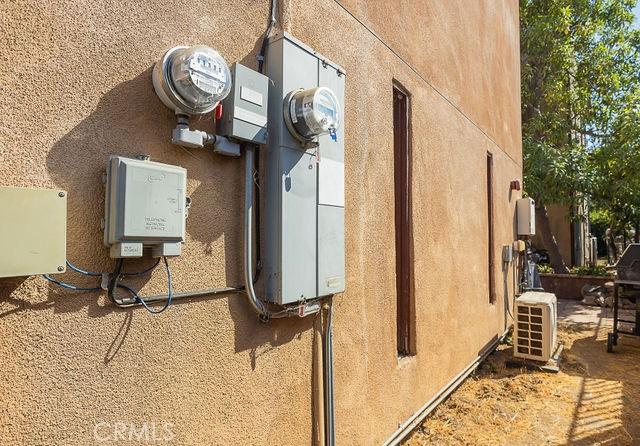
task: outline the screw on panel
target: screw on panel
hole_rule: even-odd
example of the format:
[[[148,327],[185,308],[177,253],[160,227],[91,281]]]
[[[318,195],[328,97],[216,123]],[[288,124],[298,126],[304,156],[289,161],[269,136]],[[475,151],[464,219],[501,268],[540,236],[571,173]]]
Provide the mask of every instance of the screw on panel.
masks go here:
[[[63,266],[59,266],[58,265],[57,270],[60,272],[64,271],[64,267]]]
[[[61,191],[58,193],[58,196],[62,198],[63,197],[65,197],[65,192]]]

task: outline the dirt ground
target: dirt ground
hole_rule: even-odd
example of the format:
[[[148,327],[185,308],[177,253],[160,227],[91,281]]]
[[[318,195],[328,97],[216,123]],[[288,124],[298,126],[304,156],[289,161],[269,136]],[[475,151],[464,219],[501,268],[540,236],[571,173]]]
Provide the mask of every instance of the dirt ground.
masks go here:
[[[512,347],[505,345],[499,347],[460,388],[418,427],[404,444],[408,446],[429,445],[575,445],[640,445],[640,338],[621,337],[613,355],[606,353],[606,333],[611,329],[601,323],[597,324],[559,324],[559,339],[565,345],[560,372],[556,374],[517,368],[506,368],[505,361],[511,359]]]

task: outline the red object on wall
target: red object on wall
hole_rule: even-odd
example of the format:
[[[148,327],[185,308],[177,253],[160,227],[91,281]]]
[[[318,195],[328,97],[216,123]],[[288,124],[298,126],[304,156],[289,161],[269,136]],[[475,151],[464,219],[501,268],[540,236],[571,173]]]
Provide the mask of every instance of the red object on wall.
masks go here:
[[[222,114],[223,110],[222,107],[222,103],[219,103],[216,107],[214,116],[215,120],[219,120],[222,118]]]
[[[510,182],[510,189],[513,190],[519,191],[521,188],[520,184],[520,180],[514,180]]]

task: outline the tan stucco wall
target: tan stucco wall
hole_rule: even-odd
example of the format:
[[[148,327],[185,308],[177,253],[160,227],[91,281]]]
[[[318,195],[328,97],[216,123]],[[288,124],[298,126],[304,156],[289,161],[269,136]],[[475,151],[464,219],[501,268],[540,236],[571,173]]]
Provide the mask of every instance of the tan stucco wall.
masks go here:
[[[454,1],[420,2],[344,1],[344,5],[396,51],[396,55],[333,0],[286,0],[280,4],[285,29],[346,69],[346,240],[347,292],[335,298],[334,335],[337,439],[339,444],[380,444],[505,328],[501,263],[496,263],[497,304],[488,304],[485,168],[486,151],[494,153],[496,250],[514,239],[514,196],[509,193],[509,181],[521,178],[517,1]],[[149,74],[154,61],[171,45],[201,43],[216,47],[230,63],[238,60],[252,66],[269,10],[267,0],[174,2],[40,1],[5,2],[0,28],[0,114],[0,185],[56,187],[69,190],[68,258],[87,269],[104,270],[114,266],[102,244],[100,222],[103,212],[102,172],[108,155],[147,153],[157,161],[182,165],[189,173],[189,193],[193,200],[182,257],[171,261],[176,291],[241,283],[242,161],[195,150],[189,152],[168,143],[174,117],[154,95]],[[286,320],[259,324],[242,295],[184,301],[155,318],[141,309],[117,310],[100,294],[75,294],[51,288],[40,277],[0,280],[0,443],[5,444],[92,444],[96,422],[172,422],[176,444],[310,444],[312,436],[312,320]],[[417,356],[399,361],[396,354],[391,84],[396,78],[412,93],[415,281]],[[162,293],[167,284],[160,268],[142,287],[143,294]],[[64,279],[80,282],[71,272]],[[514,293],[508,276],[508,298]],[[401,25],[394,10],[408,22]]]

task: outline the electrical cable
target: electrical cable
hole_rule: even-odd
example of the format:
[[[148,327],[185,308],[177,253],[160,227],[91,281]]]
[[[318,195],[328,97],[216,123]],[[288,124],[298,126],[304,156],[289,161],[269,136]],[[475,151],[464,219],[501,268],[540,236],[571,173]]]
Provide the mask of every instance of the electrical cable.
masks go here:
[[[109,274],[109,281],[107,287],[107,294],[111,301],[119,308],[127,308],[137,305],[141,305],[165,301],[171,297],[172,301],[179,298],[199,297],[220,295],[246,291],[244,286],[213,288],[181,292],[174,292],[172,288],[170,295],[155,295],[144,297],[144,304],[136,291],[128,285],[119,282],[120,278],[127,276],[138,276],[151,272],[160,262],[162,258],[158,258],[156,262],[147,269],[137,272],[123,272],[124,259],[118,259],[116,266],[111,273],[98,273],[84,270],[67,261],[67,265],[74,271],[87,276],[97,277]],[[42,277],[52,283],[67,289],[80,292],[101,291],[103,287],[82,287],[55,279],[46,274]],[[116,289],[123,289],[131,295],[132,299],[125,301],[117,296]]]
[[[255,161],[254,170],[255,174],[254,179],[254,200],[255,204],[254,215],[254,221],[255,225],[254,238],[256,245],[256,251],[255,255],[256,267],[254,278],[254,284],[256,284],[260,276],[262,267],[261,254],[261,239],[260,235],[261,231],[260,208],[261,208],[259,180],[259,156],[260,150],[255,150]]]
[[[172,273],[171,273],[167,258],[162,256],[164,263],[167,276],[168,290],[168,296],[164,306],[158,310],[153,310],[145,301],[142,297],[136,294],[135,296],[148,312],[155,315],[159,314],[163,312],[171,305],[173,298]]]
[[[110,276],[108,283],[107,290],[107,294],[110,299],[115,305],[119,307],[123,307],[123,303],[119,302],[116,296],[116,289],[118,285],[118,281],[122,268],[124,260],[121,258],[119,258],[113,271]]]
[[[256,245],[256,252],[255,256],[256,264],[256,269],[254,279],[254,284],[258,279],[262,270],[261,251],[261,217],[260,212],[261,208],[259,183],[260,175],[259,166],[260,168],[260,151],[256,149],[255,158],[255,174],[254,178],[255,196],[255,203],[254,218],[256,228],[254,238]],[[276,23],[276,0],[270,0],[270,17],[269,22],[264,34],[259,54],[257,55],[258,63],[258,71],[264,75],[264,66],[266,50],[268,44],[268,40],[272,30]]]
[[[260,51],[256,58],[257,58],[258,62],[258,72],[263,73],[264,64],[266,48],[268,43],[268,39],[272,29],[276,22],[276,0],[271,0],[270,5],[270,19],[266,30],[263,37],[263,40]]]
[[[61,281],[54,279],[47,274],[43,274],[42,277],[48,281],[64,288],[69,289],[75,291],[89,292],[90,291],[98,291],[102,289],[99,287],[81,287]]]
[[[83,270],[72,263],[66,259],[67,266],[72,270],[78,273],[89,276],[100,277],[105,273],[102,272],[96,272]],[[158,258],[156,262],[151,266],[141,271],[137,272],[121,272],[121,276],[138,276],[143,275],[155,269],[160,262],[160,258]]]
[[[152,271],[159,265],[161,259],[159,257],[156,262],[151,266],[144,270],[137,272],[121,272],[120,276],[140,276]]]
[[[76,266],[67,260],[65,261],[66,265],[72,270],[81,274],[89,276],[102,276],[103,273],[97,272],[86,271]]]

